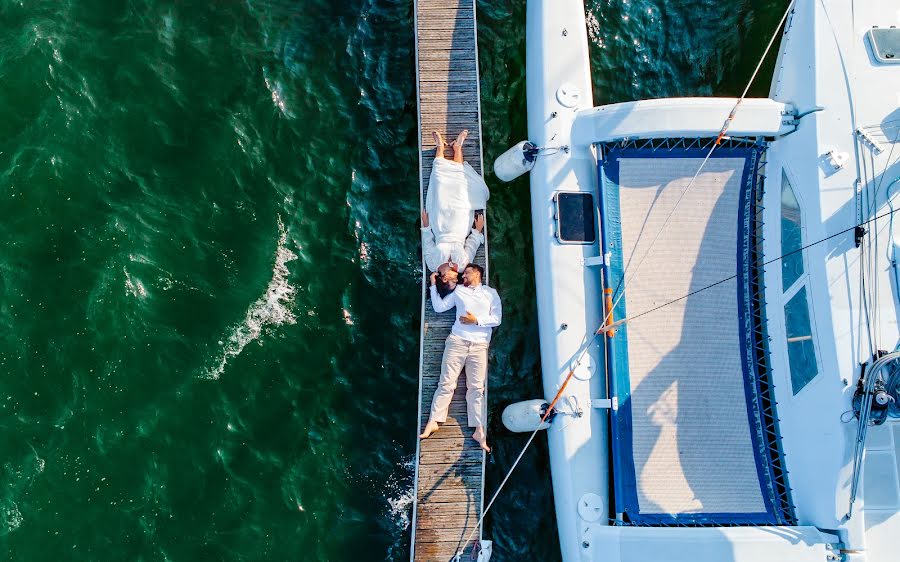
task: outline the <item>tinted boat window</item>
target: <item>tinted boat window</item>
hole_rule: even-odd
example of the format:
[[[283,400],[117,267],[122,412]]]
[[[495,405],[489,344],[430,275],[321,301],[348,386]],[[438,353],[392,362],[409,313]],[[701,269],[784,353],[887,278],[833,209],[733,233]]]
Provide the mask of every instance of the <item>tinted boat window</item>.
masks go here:
[[[782,290],[786,290],[798,280],[803,272],[803,259],[801,249],[802,243],[800,207],[791,185],[783,170],[782,175],[781,206],[781,253],[784,257],[782,259],[782,277],[783,285]]]
[[[562,242],[592,244],[596,239],[595,213],[592,194],[587,193],[558,193],[557,198],[558,239]]]
[[[793,393],[796,394],[812,380],[818,373],[813,336],[811,326],[807,294],[807,287],[803,286],[787,303],[785,307],[785,326],[786,330],[788,355]]]
[[[868,33],[876,56],[881,62],[892,63],[900,63],[900,29],[893,27],[889,28],[874,28]]]

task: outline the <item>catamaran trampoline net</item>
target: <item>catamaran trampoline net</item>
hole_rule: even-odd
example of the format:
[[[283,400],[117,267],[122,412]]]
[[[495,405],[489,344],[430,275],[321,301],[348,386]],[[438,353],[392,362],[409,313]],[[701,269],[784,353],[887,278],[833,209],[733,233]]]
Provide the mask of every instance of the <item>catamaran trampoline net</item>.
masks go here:
[[[613,419],[614,478],[617,510],[632,524],[784,524],[789,518],[779,494],[787,489],[772,466],[773,453],[780,460],[777,441],[773,444],[769,430],[775,422],[764,414],[752,321],[753,304],[747,276],[754,225],[752,216],[761,145],[735,143],[716,149],[692,185],[688,187],[709,149],[702,145],[670,147],[623,145],[603,145],[600,169],[604,243],[611,258],[606,277],[616,300],[623,291],[614,318],[625,318],[676,301],[650,314],[630,320],[610,341],[609,358],[620,406]],[[684,296],[711,285],[715,285],[689,297]]]

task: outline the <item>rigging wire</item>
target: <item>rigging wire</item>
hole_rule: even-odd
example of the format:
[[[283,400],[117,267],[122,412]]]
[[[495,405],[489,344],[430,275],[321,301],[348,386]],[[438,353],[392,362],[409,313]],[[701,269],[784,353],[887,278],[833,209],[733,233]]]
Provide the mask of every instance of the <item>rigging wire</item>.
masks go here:
[[[537,426],[532,433],[502,481],[486,506],[477,522],[452,560],[459,562],[464,551],[482,524],[484,519],[507,482],[523,457],[525,453],[541,429],[546,420],[552,413],[555,405],[561,397],[563,392],[574,375],[575,370],[579,365],[586,352],[593,344],[595,340],[600,336],[596,332],[579,354],[576,360],[553,399],[550,403]]]
[[[626,288],[633,280],[644,261],[651,253],[655,244],[664,231],[685,195],[693,185],[714,151],[725,137],[728,129],[733,121],[741,104],[746,97],[779,33],[793,9],[795,0],[791,0],[768,43],[753,72],[749,81],[725,121],[716,139],[687,186],[680,194],[674,205],[667,215],[665,220],[648,246],[647,250],[636,265],[630,276],[626,279],[631,263],[626,266],[621,278],[614,291],[617,297],[607,312],[604,320],[604,324],[609,322],[617,305],[624,296]]]
[[[737,278],[736,274],[712,283],[679,297],[640,313],[619,320],[611,324],[601,327],[597,332],[598,334],[607,332],[614,328],[627,323],[640,317],[642,317],[695,295]],[[882,214],[876,217],[842,230],[793,250],[763,262],[757,267],[764,267],[792,255],[847,233],[855,231],[859,226],[863,226],[878,219],[884,218],[892,215],[896,212],[900,212],[900,208]]]

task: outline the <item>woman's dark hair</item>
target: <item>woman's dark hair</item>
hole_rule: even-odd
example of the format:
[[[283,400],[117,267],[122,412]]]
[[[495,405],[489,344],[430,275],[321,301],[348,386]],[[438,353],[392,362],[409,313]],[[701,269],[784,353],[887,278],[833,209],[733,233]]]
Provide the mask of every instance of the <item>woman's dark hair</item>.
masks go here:
[[[443,280],[442,276],[438,275],[435,281],[435,285],[438,293],[441,298],[444,298],[451,293],[452,293],[456,286],[452,286],[448,283]]]

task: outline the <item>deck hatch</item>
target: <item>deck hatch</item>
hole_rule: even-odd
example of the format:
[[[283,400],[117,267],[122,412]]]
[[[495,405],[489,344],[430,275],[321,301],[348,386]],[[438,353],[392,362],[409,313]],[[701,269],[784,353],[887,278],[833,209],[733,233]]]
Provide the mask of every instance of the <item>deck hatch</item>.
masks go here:
[[[900,29],[895,27],[885,28],[874,27],[867,33],[875,56],[881,63],[892,64],[900,64]]]
[[[691,188],[684,191],[709,150],[704,140],[670,140],[651,143],[645,141],[601,145],[600,177],[603,245],[613,255],[605,276],[617,298],[627,283],[614,315],[616,319],[636,315],[673,300],[678,302],[628,323],[610,340],[608,359],[620,408],[612,413],[615,510],[623,515],[623,522],[640,525],[729,525],[784,524],[793,518],[782,472],[780,446],[767,373],[757,278],[750,265],[754,263],[758,172],[764,145],[733,140],[716,149]],[[648,252],[659,229],[665,229]]]

